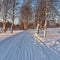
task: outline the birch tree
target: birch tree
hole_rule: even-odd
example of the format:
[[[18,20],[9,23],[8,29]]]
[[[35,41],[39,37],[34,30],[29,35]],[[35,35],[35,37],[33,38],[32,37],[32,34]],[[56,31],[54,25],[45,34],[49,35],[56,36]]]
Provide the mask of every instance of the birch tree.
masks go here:
[[[42,29],[42,25],[44,23],[44,19],[45,19],[45,1],[44,0],[38,0],[38,3],[37,3],[38,5],[37,4],[36,11],[35,11],[36,13],[35,13],[35,19],[37,21],[37,24],[39,24],[40,25],[40,28],[38,28],[38,32],[39,32],[39,29]],[[39,23],[38,23],[39,22]]]
[[[58,0],[46,0],[46,5],[45,6],[46,6],[46,10],[45,10],[44,39],[46,37],[46,34],[47,34],[47,18],[48,18],[48,16],[52,16],[50,18],[52,17],[54,20],[56,15],[60,15],[58,14],[58,10],[57,11],[54,4],[56,4],[56,2],[58,2]],[[52,12],[52,14],[47,14]],[[53,11],[53,12],[52,11]]]
[[[51,13],[52,10],[54,14],[55,12],[54,16],[55,14],[58,15],[57,13],[58,11],[56,9],[54,4],[58,1],[54,0],[38,0],[38,4],[37,2],[38,6],[37,5],[36,9],[35,13],[36,12],[35,18],[38,23],[39,20],[39,22],[41,29],[43,25],[44,27],[44,37],[46,37],[47,31],[46,33],[47,29],[47,20],[48,16],[49,16],[51,15],[47,13]],[[54,17],[53,16],[53,18],[54,18]],[[38,30],[39,32],[39,29]]]

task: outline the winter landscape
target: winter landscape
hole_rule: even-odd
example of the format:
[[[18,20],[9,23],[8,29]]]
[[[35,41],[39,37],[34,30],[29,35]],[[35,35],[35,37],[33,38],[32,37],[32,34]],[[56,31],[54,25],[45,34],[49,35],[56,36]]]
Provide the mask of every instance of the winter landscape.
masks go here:
[[[40,34],[38,35],[40,39],[38,39],[38,38],[35,34],[35,30],[31,29],[26,31],[23,31],[19,32],[21,31],[17,32],[13,32],[15,33],[13,35],[9,35],[9,34],[4,37],[4,33],[3,35],[2,33],[2,37],[0,36],[1,39],[0,40],[0,60],[60,60],[60,28],[51,28],[47,29],[47,37],[45,38],[43,38],[43,33],[42,35],[43,31],[40,31]],[[2,38],[3,39],[4,38],[5,38],[5,39],[1,41]]]
[[[0,0],[0,60],[60,60],[60,0]]]

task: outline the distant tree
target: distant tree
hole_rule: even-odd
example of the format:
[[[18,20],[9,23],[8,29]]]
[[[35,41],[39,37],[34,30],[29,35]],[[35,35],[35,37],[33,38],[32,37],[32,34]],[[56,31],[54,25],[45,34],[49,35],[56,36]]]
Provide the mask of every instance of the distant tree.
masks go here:
[[[21,16],[21,21],[22,21],[24,25],[24,29],[27,29],[28,27],[28,23],[31,17],[31,13],[32,15],[31,10],[31,5],[30,7],[31,1],[28,1],[24,0],[24,4],[23,2],[22,6],[20,10]]]
[[[6,23],[8,10],[8,1],[10,0],[4,0],[2,1],[2,5],[1,9],[3,10],[1,10],[3,21],[3,31],[6,32]]]
[[[10,0],[9,3],[9,11],[10,19],[12,20],[11,29],[11,33],[13,33],[13,31],[14,21],[17,16],[18,10],[18,6],[16,5],[20,4],[16,1],[18,0]]]
[[[49,0],[48,3],[49,3],[48,14],[48,18],[52,19],[50,20],[55,20],[56,16],[60,16],[59,13],[58,8],[57,10],[57,5],[59,1],[60,0]]]

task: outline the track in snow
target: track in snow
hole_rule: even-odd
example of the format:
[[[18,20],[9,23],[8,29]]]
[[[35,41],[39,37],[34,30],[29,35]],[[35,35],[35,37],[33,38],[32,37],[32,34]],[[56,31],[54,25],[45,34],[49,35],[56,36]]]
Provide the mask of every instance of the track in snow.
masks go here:
[[[16,35],[6,39],[6,40],[0,42],[0,60],[60,60],[60,56],[51,50],[46,46],[43,44],[44,45],[40,44],[43,42],[37,42],[34,37],[31,33],[30,31],[32,30],[28,31],[30,30],[26,31],[25,31]]]

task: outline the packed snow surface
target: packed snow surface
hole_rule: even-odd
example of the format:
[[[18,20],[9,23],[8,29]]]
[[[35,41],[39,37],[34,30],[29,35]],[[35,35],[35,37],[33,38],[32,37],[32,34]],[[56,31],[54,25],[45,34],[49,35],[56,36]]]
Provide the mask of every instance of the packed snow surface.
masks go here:
[[[28,30],[26,31],[21,32],[23,33],[19,33],[13,36],[7,38],[1,41],[0,42],[0,60],[60,60],[60,53],[57,53],[59,52],[55,49],[51,48],[51,46],[47,44],[49,43],[48,39],[50,38],[45,38],[48,40],[44,41],[40,41],[42,40],[38,41],[38,38],[33,35],[35,34],[34,30]],[[59,44],[60,42],[56,43]],[[50,31],[50,30],[49,29],[49,31]],[[50,32],[49,33],[50,35]],[[42,35],[42,34],[41,33],[41,35]],[[57,40],[56,39],[56,41],[57,41]]]

